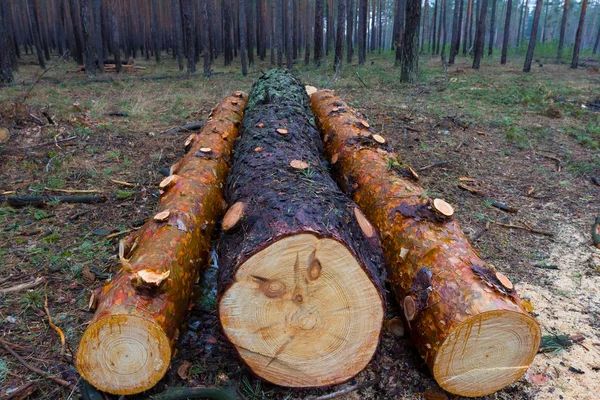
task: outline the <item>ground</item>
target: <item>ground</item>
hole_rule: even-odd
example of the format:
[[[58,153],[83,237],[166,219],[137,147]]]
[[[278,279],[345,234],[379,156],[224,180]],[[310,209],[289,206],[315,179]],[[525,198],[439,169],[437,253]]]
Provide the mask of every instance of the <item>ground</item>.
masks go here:
[[[530,74],[521,73],[522,59],[501,67],[495,58],[486,60],[479,71],[471,70],[469,58],[460,58],[444,75],[440,59],[423,57],[421,83],[402,85],[390,54],[372,54],[366,66],[347,68],[337,77],[328,63],[317,69],[297,63],[295,72],[304,82],[322,88],[333,88],[363,115],[421,175],[422,186],[456,206],[457,217],[481,256],[512,279],[522,297],[530,300],[545,335],[583,335],[583,342],[537,355],[528,373],[514,384],[486,398],[495,399],[593,399],[600,388],[600,251],[592,245],[591,226],[600,212],[600,189],[590,179],[600,174],[600,112],[593,107],[600,93],[599,61],[587,60],[577,71],[558,64],[535,64]],[[186,133],[166,134],[160,132],[185,123],[205,120],[214,104],[234,90],[249,90],[253,81],[270,66],[260,62],[243,78],[238,65],[223,68],[218,58],[212,79],[176,73],[176,64],[166,59],[159,67],[149,61],[135,60],[147,69],[118,78],[112,74],[91,83],[69,63],[59,62],[33,86],[41,71],[27,58],[16,75],[19,85],[0,88],[0,127],[10,128],[10,139],[0,145],[0,193],[15,191],[19,194],[58,194],[55,189],[93,189],[109,198],[104,204],[50,204],[43,208],[14,208],[0,202],[0,290],[43,276],[44,282],[36,288],[0,295],[0,337],[31,364],[78,385],[81,381],[70,360],[91,315],[87,310],[90,290],[101,286],[118,268],[117,246],[120,233],[140,227],[156,208],[161,168],[167,168],[182,155]],[[177,353],[165,378],[148,394],[161,392],[167,386],[217,385],[231,388],[247,398],[299,399],[325,394],[348,386],[319,390],[287,390],[260,382],[240,363],[219,328],[214,295],[215,265],[208,268],[177,346]],[[370,365],[349,384],[367,382],[364,388],[347,395],[346,399],[454,399],[440,390],[407,337],[398,338],[385,329],[378,352]],[[33,380],[31,399],[77,398],[78,394],[30,372],[0,346],[0,397]],[[49,324],[44,302],[53,321],[66,334],[67,350],[62,357],[59,337]],[[518,209],[516,214],[504,212],[492,206],[494,200]],[[399,315],[390,295],[387,318]],[[457,187],[462,183],[483,193],[472,193]],[[106,115],[118,111],[126,116]],[[163,79],[141,80],[160,75]]]

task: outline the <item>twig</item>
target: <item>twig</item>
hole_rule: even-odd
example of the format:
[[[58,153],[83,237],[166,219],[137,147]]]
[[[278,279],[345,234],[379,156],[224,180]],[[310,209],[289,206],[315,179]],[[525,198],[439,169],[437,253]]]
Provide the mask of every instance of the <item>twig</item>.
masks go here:
[[[64,356],[65,354],[66,343],[65,336],[61,329],[54,324],[51,317],[48,307],[48,299],[46,294],[44,305],[44,309],[48,318],[49,323],[50,327],[54,329],[56,331],[60,338],[61,344],[61,356]]]
[[[44,190],[49,191],[67,193],[101,193],[101,191],[100,190],[92,189],[87,190],[73,189],[55,189],[47,187],[44,187]]]
[[[25,147],[21,148],[23,150],[41,147],[52,144],[56,144],[73,140],[77,138],[77,136],[72,136],[67,138],[56,140],[50,141],[35,145]]]
[[[105,239],[110,239],[121,235],[126,234],[133,231],[135,229],[129,229],[122,231],[113,233],[106,236]]]
[[[24,366],[31,371],[43,377],[51,380],[61,385],[70,389],[74,389],[74,385],[67,381],[57,377],[52,376],[40,369],[29,364],[10,347],[7,342],[0,338],[0,343],[8,352],[12,355]]]
[[[173,134],[178,133],[184,131],[190,131],[199,130],[203,128],[205,124],[204,122],[194,122],[177,127],[166,130],[159,133],[159,135],[166,134]]]
[[[0,278],[0,284],[1,284],[11,279],[12,278],[12,274],[10,274],[6,277],[2,278]]]
[[[109,179],[112,182],[116,184],[117,184],[129,187],[135,187],[138,185],[131,183],[117,180]]]
[[[7,288],[4,289],[0,289],[0,294],[4,294],[33,288],[40,285],[40,284],[44,282],[45,279],[43,277],[39,277],[32,281],[20,284]]]
[[[320,396],[314,397],[309,398],[309,400],[324,400],[333,399],[342,395],[350,393],[361,389],[367,387],[377,384],[379,381],[379,379],[374,379],[368,381],[362,382],[345,388],[331,393]]]
[[[409,131],[420,133],[423,133],[423,131],[415,128],[413,128],[409,126],[404,126],[403,129],[405,129]]]
[[[425,166],[418,169],[418,171],[422,171],[438,166],[443,165],[448,163],[448,161],[439,161],[441,162],[436,162]]]
[[[558,266],[554,265],[538,264],[533,265],[537,268],[553,270],[557,270],[559,269]]]
[[[562,164],[562,160],[556,157],[548,155],[541,154],[542,157],[547,158],[553,160],[557,162],[557,172],[561,172]]]
[[[465,141],[466,140],[462,140],[456,147],[454,150],[456,152],[458,152],[463,145]]]
[[[23,385],[13,390],[9,393],[5,393],[6,397],[3,397],[4,400],[17,399],[23,399],[32,394],[36,389],[34,381],[29,381]]]
[[[506,212],[513,213],[517,213],[518,211],[518,209],[496,201],[494,201],[491,203],[491,207],[492,206]]]
[[[368,87],[362,79],[358,72],[359,71],[355,71],[355,73],[359,80],[365,88],[369,88]]]
[[[83,215],[87,214],[90,210],[82,210],[84,211],[80,211],[68,217],[69,220],[74,220],[78,218]]]
[[[531,228],[526,226],[522,226],[509,224],[501,223],[496,221],[492,221],[494,224],[505,227],[513,229],[517,229],[529,231],[533,233],[541,234],[546,236],[550,236],[550,237],[554,236],[554,233]]]
[[[481,195],[483,194],[483,191],[479,189],[474,188],[465,184],[460,183],[459,185],[458,183],[458,187],[469,192],[474,194]]]
[[[0,195],[0,202],[7,201],[12,206],[17,207],[30,205],[35,206],[43,206],[50,202],[79,203],[99,203],[107,200],[105,196],[16,196],[18,195],[10,196],[6,196]]]
[[[478,232],[474,234],[471,240],[473,242],[477,241],[484,233],[488,231],[490,226],[490,222],[488,221],[487,221],[485,226]]]

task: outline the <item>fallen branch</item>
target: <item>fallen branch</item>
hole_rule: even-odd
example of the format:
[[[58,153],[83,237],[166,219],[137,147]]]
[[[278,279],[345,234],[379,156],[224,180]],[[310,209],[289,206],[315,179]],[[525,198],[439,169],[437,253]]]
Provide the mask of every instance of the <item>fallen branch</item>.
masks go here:
[[[554,236],[554,233],[540,230],[532,228],[529,226],[524,224],[524,226],[515,225],[511,224],[507,224],[495,221],[492,221],[494,224],[505,227],[513,229],[517,229],[529,231],[533,233],[540,234],[551,237]]]
[[[122,231],[113,233],[106,236],[105,239],[109,239],[126,234],[133,231],[135,229],[129,229]]]
[[[309,398],[309,400],[324,400],[333,399],[340,396],[362,389],[366,387],[372,386],[378,383],[380,379],[374,379],[368,381],[362,382],[345,388],[325,395],[314,397]]]
[[[29,370],[47,379],[49,379],[61,385],[70,389],[74,389],[76,387],[72,383],[57,377],[50,375],[44,371],[40,369],[29,364],[10,347],[7,342],[0,338],[0,342],[7,352],[8,352],[12,355],[25,367]]]
[[[61,344],[61,356],[64,356],[65,354],[66,343],[65,336],[61,329],[54,324],[51,317],[48,307],[48,299],[46,294],[44,305],[44,309],[48,318],[48,320],[50,327],[56,331],[60,338]]]
[[[22,150],[30,149],[34,148],[41,147],[52,144],[58,145],[56,144],[60,143],[65,142],[73,140],[77,138],[77,136],[72,136],[67,138],[50,141],[35,145],[23,147]]]
[[[177,127],[169,129],[165,131],[160,132],[159,134],[173,134],[181,132],[186,132],[190,131],[199,130],[203,128],[205,124],[204,122],[194,122]]]
[[[458,183],[458,187],[471,193],[479,195],[483,195],[484,193],[482,190],[474,188],[465,184],[461,184],[463,183],[459,184]]]
[[[34,393],[36,389],[35,381],[30,381],[22,385],[15,389],[12,389],[9,394],[8,390],[4,392],[2,399],[6,400],[17,399],[24,399]]]
[[[81,193],[79,194],[88,193],[101,193],[102,191],[94,189],[83,190],[79,189],[55,189],[47,187],[44,187],[44,190],[49,191],[65,193]]]
[[[492,206],[506,212],[513,213],[517,213],[518,211],[518,209],[496,201],[494,201],[491,203],[491,207]]]
[[[124,186],[131,187],[135,187],[138,185],[124,181],[115,180],[111,179],[108,179],[112,182],[116,184],[117,184]]]
[[[0,203],[5,201],[10,205],[14,207],[18,207],[30,205],[31,206],[44,206],[51,202],[68,203],[85,203],[90,204],[104,202],[107,200],[105,196],[30,196],[11,195],[7,196],[0,196]]]
[[[432,168],[437,166],[444,165],[448,163],[448,161],[439,161],[441,162],[436,162],[425,166],[418,169],[419,172]]]
[[[226,400],[234,400],[234,397],[231,396],[226,392],[222,390],[213,388],[197,387],[171,387],[160,393],[146,398],[146,400],[174,400],[197,399]]]
[[[40,284],[44,282],[45,279],[43,277],[39,277],[35,279],[35,280],[10,287],[2,289],[0,289],[0,294],[4,294],[9,293],[16,292],[33,288],[40,285]]]
[[[355,73],[359,80],[365,88],[369,88],[368,87],[362,79],[358,72],[359,71],[355,71]]]

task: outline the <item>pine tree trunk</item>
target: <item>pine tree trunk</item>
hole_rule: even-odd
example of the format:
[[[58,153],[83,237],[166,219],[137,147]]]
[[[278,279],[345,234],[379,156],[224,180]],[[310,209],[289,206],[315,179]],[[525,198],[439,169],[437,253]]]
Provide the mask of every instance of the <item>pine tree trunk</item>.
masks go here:
[[[459,37],[460,27],[461,21],[459,21],[459,9],[462,9],[463,0],[455,0],[454,4],[453,15],[452,35],[450,48],[449,63],[450,65],[454,64],[456,55],[458,50],[458,44],[460,41]]]
[[[433,17],[432,22],[432,39],[429,43],[429,51],[432,55],[435,53],[437,44],[436,40],[437,38],[437,27],[438,29],[437,20],[438,0],[435,0],[434,5]]]
[[[493,54],[493,50],[495,34],[496,26],[496,8],[497,0],[492,0],[491,20],[490,23],[489,39],[488,56],[492,56]]]
[[[258,80],[252,88],[243,123],[241,136],[236,146],[234,163],[226,187],[226,198],[231,206],[223,219],[223,234],[218,245],[219,268],[218,301],[219,315],[225,336],[232,342],[242,359],[257,376],[278,385],[292,387],[316,387],[333,385],[348,380],[366,366],[376,350],[384,314],[384,304],[382,296],[381,253],[377,236],[358,208],[342,193],[329,174],[323,160],[321,140],[315,126],[305,90],[288,71],[272,70]]]
[[[381,50],[383,46],[383,26],[382,15],[383,11],[382,9],[383,5],[383,1],[379,0],[378,7],[378,26],[377,31],[378,35],[377,38],[377,43],[378,53],[381,54]]]
[[[366,58],[366,46],[367,34],[368,0],[357,0],[359,3],[358,28],[358,61],[359,65],[364,65]]]
[[[208,0],[201,0],[200,4],[201,10],[201,25],[202,35],[203,61],[203,68],[204,76],[207,78],[211,76],[211,55],[210,32],[210,25],[208,13]]]
[[[346,13],[345,12],[345,4],[346,0],[337,0],[338,4],[337,13],[337,18],[336,37],[335,46],[334,69],[335,72],[341,72],[342,67],[345,26]]]
[[[257,51],[262,62],[266,59],[267,39],[268,24],[267,15],[267,5],[266,0],[257,0],[257,5],[259,8],[257,13],[257,17],[258,21],[257,26],[259,34],[258,35],[258,42],[260,42],[260,51],[257,47]]]
[[[232,0],[223,0],[222,4],[223,8],[223,12],[224,22],[223,26],[224,42],[224,65],[229,66],[233,60],[233,51],[232,47],[233,43],[232,30]]]
[[[447,38],[447,24],[446,26],[447,17],[446,13],[447,5],[446,0],[442,0],[441,7],[440,33],[441,39],[442,45],[441,43],[441,48],[442,60],[445,60],[445,49]],[[438,44],[439,46],[440,39],[438,39]],[[439,54],[439,50],[437,53]]]
[[[502,49],[501,60],[501,64],[506,64],[507,60],[507,52],[509,40],[511,20],[512,8],[512,0],[507,0],[507,6],[505,22],[504,31],[504,35]]]
[[[293,68],[293,33],[294,27],[292,17],[292,13],[293,7],[292,0],[287,0],[287,4],[285,17],[286,21],[286,59],[287,69],[292,70]]]
[[[13,82],[14,78],[12,72],[11,63],[9,55],[9,48],[11,45],[9,38],[10,35],[8,31],[9,24],[7,20],[8,15],[3,12],[2,5],[0,5],[0,83],[9,83]]]
[[[398,21],[397,31],[396,35],[393,40],[395,43],[395,65],[397,66],[401,65],[402,55],[403,40],[405,25],[406,0],[397,0],[396,6],[395,17]]]
[[[151,21],[151,26],[150,33],[151,33],[153,49],[155,54],[155,59],[158,64],[160,61],[160,37],[158,33],[158,13],[159,11],[158,0],[152,0],[151,5],[151,12],[152,16]]]
[[[244,2],[246,6],[246,23],[247,27],[246,31],[247,47],[248,63],[249,61],[250,66],[254,65],[254,54],[255,38],[254,23],[253,0],[239,0]]]
[[[468,50],[468,40],[469,36],[470,22],[472,11],[473,0],[467,0],[467,8],[466,12],[464,28],[463,41],[463,55],[466,55]]]
[[[594,45],[592,54],[595,55],[597,52],[599,46],[600,40],[600,25],[599,23],[598,32],[596,36],[595,43]]]
[[[571,68],[576,69],[578,65],[580,48],[581,48],[581,42],[583,34],[583,28],[585,20],[585,16],[587,8],[588,0],[583,0],[582,4],[581,9],[580,17],[575,39],[573,54],[571,65]]]
[[[532,62],[536,43],[537,41],[537,37],[539,21],[543,4],[543,0],[536,0],[536,4],[531,33],[527,52],[523,72],[530,72]]]
[[[487,15],[488,0],[479,0],[480,6],[480,10],[479,15],[477,21],[475,41],[474,59],[472,67],[474,69],[479,69],[481,60],[483,56],[485,48],[485,27]]]
[[[96,57],[98,70],[102,73],[104,72],[104,46],[102,36],[102,19],[103,13],[102,0],[92,0],[92,10],[94,18],[94,22],[93,37]]]
[[[421,0],[406,0],[406,10],[405,27],[402,45],[402,51],[401,74],[400,80],[403,82],[415,83],[418,79],[419,40],[419,33],[421,14]]]
[[[120,73],[122,69],[121,52],[121,43],[119,30],[119,26],[117,22],[116,11],[119,0],[113,0],[107,10],[110,15],[110,23],[112,35],[113,51],[115,62],[115,68],[117,73]]]
[[[171,0],[171,4],[173,16],[174,24],[173,29],[175,34],[174,35],[175,44],[179,70],[183,71],[184,67],[183,60],[183,48],[184,50],[183,41],[182,22],[180,0]],[[203,0],[205,2],[209,0]]]
[[[240,56],[243,76],[247,75],[248,71],[247,62],[248,64],[247,55],[247,38],[246,5],[246,1],[240,0],[238,3],[239,33],[240,37]]]
[[[423,22],[421,40],[421,52],[425,53],[425,42],[428,41],[428,35],[429,31],[428,26],[428,21],[429,3],[430,2],[426,1],[424,3]],[[405,15],[406,13],[406,6],[405,8]]]
[[[191,135],[186,142],[188,154],[172,167],[172,174],[161,182],[160,211],[133,236],[122,241],[120,247],[121,271],[103,288],[93,296],[90,305],[97,304],[95,315],[81,340],[76,359],[76,367],[84,379],[95,387],[105,392],[122,395],[136,394],[153,387],[164,375],[169,367],[174,345],[190,303],[193,286],[197,280],[199,271],[208,265],[212,233],[225,208],[222,186],[228,172],[233,145],[241,123],[247,95],[238,92],[217,105],[201,133]]]
[[[305,11],[305,52],[304,61],[306,66],[310,65],[311,42],[312,39],[311,34],[312,29],[311,28],[311,2],[304,3],[306,8]]]
[[[402,162],[385,139],[361,124],[356,112],[339,97],[333,96],[331,91],[322,90],[312,94],[310,102],[318,126],[324,137],[326,158],[332,163],[332,171],[342,189],[353,197],[382,236],[389,281],[398,302],[403,309],[407,328],[415,345],[442,389],[454,394],[471,397],[488,395],[512,383],[525,373],[537,352],[541,337],[539,325],[521,305],[520,298],[508,278],[483,261],[472,247],[454,218],[452,206],[440,199],[431,199],[417,182],[417,174]]]
[[[369,48],[370,52],[374,51],[376,47],[376,30],[375,23],[376,7],[377,1],[375,0],[371,0],[372,7],[371,8],[371,23],[370,40],[370,44]]]
[[[42,49],[42,40],[40,30],[39,16],[37,4],[37,0],[28,0],[28,4],[33,32],[33,41],[35,45],[38,63],[42,69],[46,68],[44,55]]]
[[[86,72],[88,76],[96,76],[96,59],[91,29],[91,18],[88,7],[88,0],[80,0],[80,12],[83,36],[84,54],[84,58],[85,62]]]
[[[276,20],[277,32],[277,64],[280,69],[283,65],[283,57],[285,41],[285,16],[284,8],[285,0],[277,0],[278,6],[277,16]]]
[[[348,65],[351,65],[354,49],[353,36],[354,20],[355,0],[347,0],[348,4],[347,5],[347,23],[346,46],[346,52],[347,56],[346,57]]]
[[[194,29],[193,15],[193,11],[191,6],[191,2],[186,0],[181,0],[181,7],[186,46],[187,68],[188,73],[195,73],[196,71]]]
[[[317,0],[315,3],[315,11],[314,34],[314,61],[317,66],[319,66],[321,62],[323,55],[323,0]]]

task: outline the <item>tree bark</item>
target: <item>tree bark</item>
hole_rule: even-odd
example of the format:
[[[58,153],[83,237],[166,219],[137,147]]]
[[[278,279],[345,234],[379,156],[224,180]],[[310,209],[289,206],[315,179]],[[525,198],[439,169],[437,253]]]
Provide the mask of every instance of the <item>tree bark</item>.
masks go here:
[[[349,65],[352,63],[352,59],[354,50],[353,37],[354,20],[355,0],[347,0],[348,4],[347,5],[347,25],[346,44],[347,62]]]
[[[359,3],[358,28],[358,61],[359,65],[364,65],[366,58],[366,50],[367,30],[368,4],[368,0],[357,0]]]
[[[407,82],[412,83],[418,81],[419,36],[419,32],[421,12],[421,0],[406,0],[406,10],[405,27],[402,46],[402,51],[401,74],[400,80],[403,82]]]
[[[112,34],[113,49],[113,53],[115,60],[115,68],[117,73],[120,73],[122,69],[121,53],[120,49],[121,47],[121,43],[119,29],[119,24],[117,23],[116,10],[119,0],[113,0],[111,5],[108,9],[108,13],[110,14],[110,22]],[[174,1],[180,1],[176,0]]]
[[[96,75],[96,59],[91,29],[91,19],[88,7],[88,0],[80,0],[80,11],[82,28],[83,36],[84,54],[84,58],[86,70],[87,75],[92,77]]]
[[[37,57],[38,59],[38,63],[42,69],[46,68],[44,56],[42,50],[42,40],[40,30],[39,16],[37,4],[37,0],[28,0],[28,4],[29,8],[30,16],[33,32],[33,40],[36,50]]]
[[[512,0],[507,0],[506,19],[505,17],[504,35],[502,49],[501,60],[501,64],[506,64],[507,58],[507,52],[509,40],[511,20],[512,8]]]
[[[345,30],[345,21],[346,17],[345,10],[345,4],[346,0],[337,0],[338,4],[337,13],[338,11],[337,18],[336,37],[335,46],[334,69],[335,72],[341,72],[342,67],[343,55],[344,36]]]
[[[231,206],[223,220],[223,234],[218,245],[219,266],[218,305],[219,315],[225,335],[234,345],[243,361],[261,378],[278,385],[292,387],[316,387],[333,385],[350,379],[368,364],[377,347],[384,311],[382,294],[381,253],[377,237],[370,224],[354,204],[345,197],[331,177],[323,160],[321,140],[315,126],[305,90],[288,71],[272,70],[258,80],[252,88],[226,189],[227,201]]]
[[[285,17],[286,21],[286,53],[287,69],[292,70],[293,68],[293,36],[294,26],[292,22],[292,15],[293,5],[292,0],[287,0],[287,4]]]
[[[11,45],[9,38],[8,26],[7,19],[8,15],[3,12],[2,6],[0,6],[0,83],[10,83],[14,80],[12,72],[11,62],[9,56],[9,48]]]
[[[239,0],[238,3],[238,18],[240,41],[240,56],[243,76],[247,75],[248,71],[247,62],[248,64],[247,55],[247,33],[246,10],[246,4],[245,0]]]
[[[169,367],[174,345],[190,303],[192,288],[198,278],[199,270],[208,265],[212,232],[225,207],[222,186],[229,169],[230,156],[241,122],[248,95],[238,92],[217,105],[201,133],[191,135],[186,142],[188,154],[172,167],[172,175],[164,179],[159,186],[162,192],[158,213],[133,236],[122,241],[120,247],[121,271],[100,292],[93,294],[90,306],[97,302],[96,312],[80,343],[76,359],[76,367],[85,380],[102,391],[120,395],[137,394],[152,387],[163,377]]]
[[[463,55],[466,55],[468,50],[468,45],[470,25],[471,16],[472,12],[473,0],[467,0],[467,8],[466,12],[464,28],[463,45]]]
[[[456,55],[458,51],[458,43],[460,42],[459,35],[460,30],[459,11],[462,7],[463,0],[455,0],[454,4],[453,15],[452,35],[450,48],[449,63],[450,65],[454,64]]]
[[[201,0],[200,6],[201,8],[201,23],[202,37],[203,59],[203,68],[204,76],[207,78],[211,76],[211,56],[210,29],[210,25],[208,13],[208,0]]]
[[[429,50],[430,54],[434,54],[436,50],[437,28],[437,16],[438,4],[438,0],[434,0],[434,7],[432,23],[432,40],[430,40],[429,45]]]
[[[334,175],[344,191],[350,194],[381,234],[388,273],[388,280],[398,302],[403,308],[406,325],[417,348],[442,389],[454,394],[471,397],[488,395],[517,380],[528,368],[537,352],[541,337],[540,325],[524,309],[512,283],[504,275],[485,263],[471,246],[453,215],[452,206],[440,199],[430,199],[418,182],[416,173],[403,163],[383,137],[372,135],[372,131],[359,123],[356,112],[339,97],[333,96],[331,91],[322,90],[312,94],[310,102],[319,128],[324,136],[326,157],[332,162]]]
[[[155,59],[158,64],[160,61],[160,37],[158,31],[158,15],[159,9],[158,0],[152,0],[151,5],[151,11],[152,15],[151,24],[151,29],[150,29],[152,40],[153,49],[155,54]]]
[[[474,59],[472,67],[474,69],[479,69],[481,60],[482,56],[483,57],[485,45],[485,25],[487,16],[488,0],[479,0],[481,4],[480,11],[477,22],[476,30],[475,43]]]
[[[523,72],[530,72],[532,62],[536,43],[537,39],[537,35],[540,16],[543,3],[543,0],[536,0],[536,4],[530,37],[530,39],[527,52]]]
[[[579,22],[576,34],[571,65],[571,68],[576,69],[578,65],[579,57],[579,53],[581,45],[581,42],[583,34],[583,28],[585,20],[585,16],[587,8],[588,0],[583,0],[581,10]]]
[[[600,40],[600,23],[598,27],[598,32],[596,36],[595,43],[594,45],[592,54],[595,55],[597,52],[599,46]]]
[[[397,23],[398,23],[396,35],[393,39],[393,41],[395,44],[395,65],[397,66],[401,64],[402,56],[403,39],[405,26],[405,18],[406,4],[406,0],[397,0],[396,4],[395,17],[395,21],[397,18]]]
[[[317,66],[319,66],[321,62],[323,55],[323,0],[317,0],[315,3],[315,11],[314,34],[314,61]]]
[[[253,9],[254,9],[252,0],[239,0],[244,2],[246,6],[246,31],[247,49],[248,61],[251,67],[254,65],[254,44],[255,40],[254,27],[254,14]]]
[[[311,26],[311,2],[306,2],[305,5],[306,9],[305,10],[305,52],[304,61],[306,66],[310,65],[311,42],[312,39],[311,34],[312,31]]]
[[[222,4],[223,10],[223,15],[224,21],[223,25],[224,45],[224,65],[229,66],[233,60],[233,51],[232,47],[233,43],[232,30],[232,0],[223,0]]]
[[[183,42],[182,21],[182,15],[181,11],[180,0],[171,0],[172,11],[173,15],[174,23],[173,29],[175,33],[174,37],[179,70],[183,71],[184,67],[183,60],[183,52],[184,46]],[[203,0],[204,3],[209,0]]]
[[[195,41],[193,15],[193,11],[191,7],[191,2],[187,0],[181,0],[181,5],[186,44],[187,69],[188,73],[196,73],[195,47]]]
[[[490,21],[489,42],[488,52],[488,56],[492,56],[493,54],[493,50],[495,34],[496,26],[496,10],[497,0],[492,0],[491,20]]]

